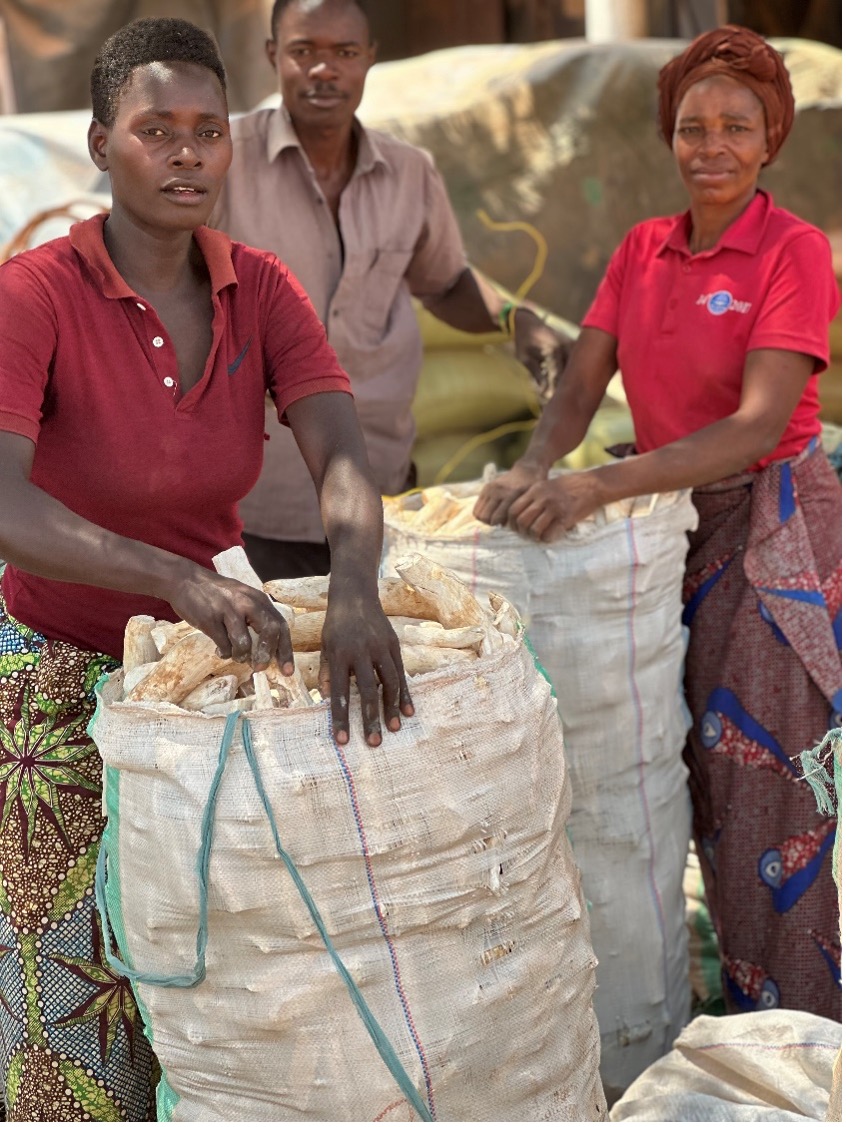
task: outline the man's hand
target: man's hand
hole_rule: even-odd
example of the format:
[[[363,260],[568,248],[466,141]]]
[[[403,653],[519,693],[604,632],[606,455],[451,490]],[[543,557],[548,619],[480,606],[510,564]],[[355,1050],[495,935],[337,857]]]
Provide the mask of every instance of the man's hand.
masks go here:
[[[516,357],[529,371],[537,387],[540,401],[545,404],[551,397],[557,381],[564,369],[573,342],[558,334],[530,309],[524,306],[518,306],[514,314],[514,344]]]
[[[194,565],[174,586],[173,590],[164,595],[178,616],[206,634],[215,642],[222,657],[250,664],[257,670],[264,670],[275,657],[284,675],[294,674],[294,667],[291,640],[287,625],[266,594],[234,580],[227,579],[203,568]]]
[[[495,480],[484,486],[474,507],[473,514],[477,519],[490,525],[503,525],[508,523],[509,515],[512,504],[532,486],[545,480],[547,475],[543,468],[536,464],[518,460],[510,470],[498,476]]]
[[[508,516],[509,527],[520,534],[544,543],[549,543],[558,539],[581,520],[588,516],[604,503],[597,475],[590,470],[567,474],[533,484],[511,504]]]
[[[390,732],[399,731],[402,716],[413,716],[414,709],[403,666],[399,642],[377,598],[366,598],[332,593],[331,586],[322,641],[319,686],[323,696],[330,696],[333,732],[338,745],[347,744],[349,737],[350,678],[355,678],[360,697],[365,738],[369,746],[376,747],[383,741],[380,719],[380,686],[385,725]]]

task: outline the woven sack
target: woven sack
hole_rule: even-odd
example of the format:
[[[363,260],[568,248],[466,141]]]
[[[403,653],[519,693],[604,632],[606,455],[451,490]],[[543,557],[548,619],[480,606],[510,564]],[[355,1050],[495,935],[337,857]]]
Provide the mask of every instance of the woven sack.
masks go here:
[[[690,718],[680,689],[686,641],[681,622],[681,586],[687,547],[686,532],[696,526],[697,514],[687,491],[622,502],[604,508],[553,544],[540,546],[505,529],[479,526],[451,535],[415,532],[402,520],[403,510],[421,505],[419,494],[386,503],[384,574],[393,574],[392,560],[416,550],[458,575],[482,599],[492,590],[501,593],[517,610],[558,696],[574,802],[568,826],[590,911],[592,941],[598,959],[596,1009],[602,1040],[601,1074],[609,1097],[619,1095],[647,1066],[667,1051],[689,1016],[688,949],[683,878],[691,826],[686,770],[681,755]],[[479,492],[479,482],[448,487],[458,496]]]
[[[506,647],[474,662],[414,679],[416,714],[377,748],[368,747],[355,729],[343,749],[332,740],[328,706],[256,712],[241,720],[200,716],[172,705],[144,706],[120,702],[120,671],[105,682],[91,730],[104,758],[108,819],[98,884],[123,959],[136,977],[136,991],[163,1074],[158,1107],[160,1120],[409,1121],[417,1116],[453,1120],[601,1120],[606,1113],[598,1071],[599,1039],[592,1003],[595,963],[577,870],[564,827],[571,801],[559,723],[550,689],[523,643],[507,637]]]
[[[651,1066],[613,1107],[610,1119],[616,1122],[816,1122],[825,1118],[834,1063],[841,1042],[840,1024],[802,1011],[772,1010],[717,1017],[706,1015],[698,1017],[682,1032],[671,1053]]]

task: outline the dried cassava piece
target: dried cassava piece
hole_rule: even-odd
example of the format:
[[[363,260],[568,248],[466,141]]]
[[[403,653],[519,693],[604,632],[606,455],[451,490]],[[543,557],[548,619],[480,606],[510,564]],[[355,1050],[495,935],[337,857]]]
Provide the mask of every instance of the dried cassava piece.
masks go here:
[[[440,620],[437,611],[437,604],[424,593],[417,590],[400,578],[391,577],[379,580],[379,597],[384,613],[391,618],[400,616],[428,620]]]
[[[488,527],[476,519],[472,513],[478,496],[456,497],[447,487],[430,487],[419,494],[420,508],[406,507],[404,499],[386,501],[386,509],[394,519],[418,532],[434,535],[449,535],[460,532],[464,533],[475,526],[481,529]]]
[[[262,582],[252,567],[243,548],[236,546],[216,555],[212,561],[219,574],[234,579],[258,590],[263,590]],[[291,704],[312,704],[305,684],[295,668],[294,673],[288,676],[277,670],[273,678],[280,689],[284,689]],[[267,673],[257,672],[252,676],[256,692],[256,708],[273,708],[275,703],[271,695]],[[289,629],[295,619],[289,606],[282,604],[277,608],[289,624]],[[250,631],[251,636],[255,637],[254,631]]]
[[[127,694],[146,678],[156,667],[158,659],[158,653],[155,661],[145,663],[141,665],[137,665],[128,670],[124,665],[124,677],[123,684],[124,694]]]
[[[238,698],[225,702],[203,706],[201,710],[205,715],[214,716],[225,716],[235,712],[240,712],[251,711],[255,706],[256,699],[254,695],[249,697]]]
[[[395,568],[402,578],[430,599],[437,610],[436,619],[448,629],[473,625],[487,626],[486,617],[482,608],[473,596],[468,587],[459,580],[455,574],[439,566],[418,553],[411,553],[396,561]]]
[[[326,610],[328,603],[329,576],[315,576],[292,580],[280,579],[269,581],[262,586],[265,592],[276,602],[305,610]]]
[[[295,580],[273,580],[264,584],[264,590],[274,599],[293,607],[298,611],[314,612],[327,609],[328,603],[329,576],[322,576]],[[378,587],[380,601],[385,614],[389,616],[405,616],[418,619],[433,618],[433,603],[395,576],[379,580]]]
[[[186,622],[173,623],[166,620],[158,620],[151,631],[151,636],[157,648],[159,655],[163,656],[180,640],[196,629]]]
[[[459,504],[450,494],[443,493],[438,496],[434,497],[417,512],[409,523],[422,532],[434,532],[456,515],[459,510]]]
[[[214,642],[203,633],[195,630],[177,642],[159,662],[154,665],[150,673],[125,696],[126,701],[147,701],[180,703],[188,694],[209,676],[219,673],[223,661],[218,654]]]
[[[438,646],[405,644],[402,648],[403,663],[407,675],[412,676],[478,660],[478,656],[474,650],[446,648]]]
[[[502,633],[516,638],[519,634],[520,622],[515,609],[502,595],[495,592],[489,592],[489,602],[494,615],[494,626]]]
[[[150,615],[138,615],[130,619],[126,627],[124,637],[123,668],[127,673],[149,663],[158,661],[160,655],[152,635],[152,631],[157,621]]]
[[[296,651],[294,655],[296,668],[303,680],[310,695],[319,687],[320,651]]]
[[[309,706],[313,703],[309,693],[310,688],[299,669],[299,665],[295,662],[295,674],[287,676],[283,674],[277,662],[273,661],[270,665],[265,675],[269,683],[275,687],[279,695],[280,702],[288,707],[296,707]],[[267,700],[260,696],[257,688],[257,702]],[[271,707],[265,703],[257,703],[257,707]]]
[[[209,705],[224,703],[234,699],[238,689],[238,677],[233,674],[225,674],[207,679],[190,692],[181,702],[181,707],[194,710],[202,709]]]
[[[484,636],[479,652],[486,654],[502,646],[502,634],[494,627],[492,614],[478,603],[467,586],[452,572],[439,566],[419,553],[411,553],[395,562],[395,568],[402,578],[430,599],[437,607],[436,619],[449,629],[474,625],[483,626]]]
[[[420,621],[404,622],[400,624],[391,620],[401,644],[444,648],[461,649],[478,647],[485,638],[485,628],[479,625],[447,629],[440,622]]]

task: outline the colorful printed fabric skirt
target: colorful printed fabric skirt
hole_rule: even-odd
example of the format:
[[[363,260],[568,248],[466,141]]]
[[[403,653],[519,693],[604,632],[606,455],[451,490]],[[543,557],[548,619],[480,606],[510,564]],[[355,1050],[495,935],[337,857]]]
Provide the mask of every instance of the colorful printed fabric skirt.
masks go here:
[[[7,1119],[14,1121],[141,1121],[155,1118],[153,1073],[156,1062],[144,1034],[130,986],[104,963],[103,940],[93,894],[95,864],[104,821],[101,811],[101,760],[86,730],[94,708],[94,687],[101,675],[117,666],[111,658],[47,639],[8,616],[0,595],[0,972],[0,1056]]]
[[[742,475],[693,492],[701,523],[692,537],[685,586],[685,621],[691,631],[685,687],[694,723],[686,751],[694,809],[694,830],[708,901],[720,945],[724,992],[729,1013],[783,1006],[841,1020],[840,939],[837,894],[831,871],[836,818],[820,815],[798,758],[841,723],[841,526],[839,485],[819,447],[753,475]]]

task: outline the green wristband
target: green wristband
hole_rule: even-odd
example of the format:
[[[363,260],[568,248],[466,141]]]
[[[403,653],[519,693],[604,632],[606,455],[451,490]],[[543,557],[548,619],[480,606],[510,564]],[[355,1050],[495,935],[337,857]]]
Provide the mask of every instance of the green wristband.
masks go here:
[[[498,314],[498,324],[501,332],[505,333],[510,332],[512,327],[510,323],[512,312],[517,309],[517,304],[511,301],[506,301],[501,308]]]

